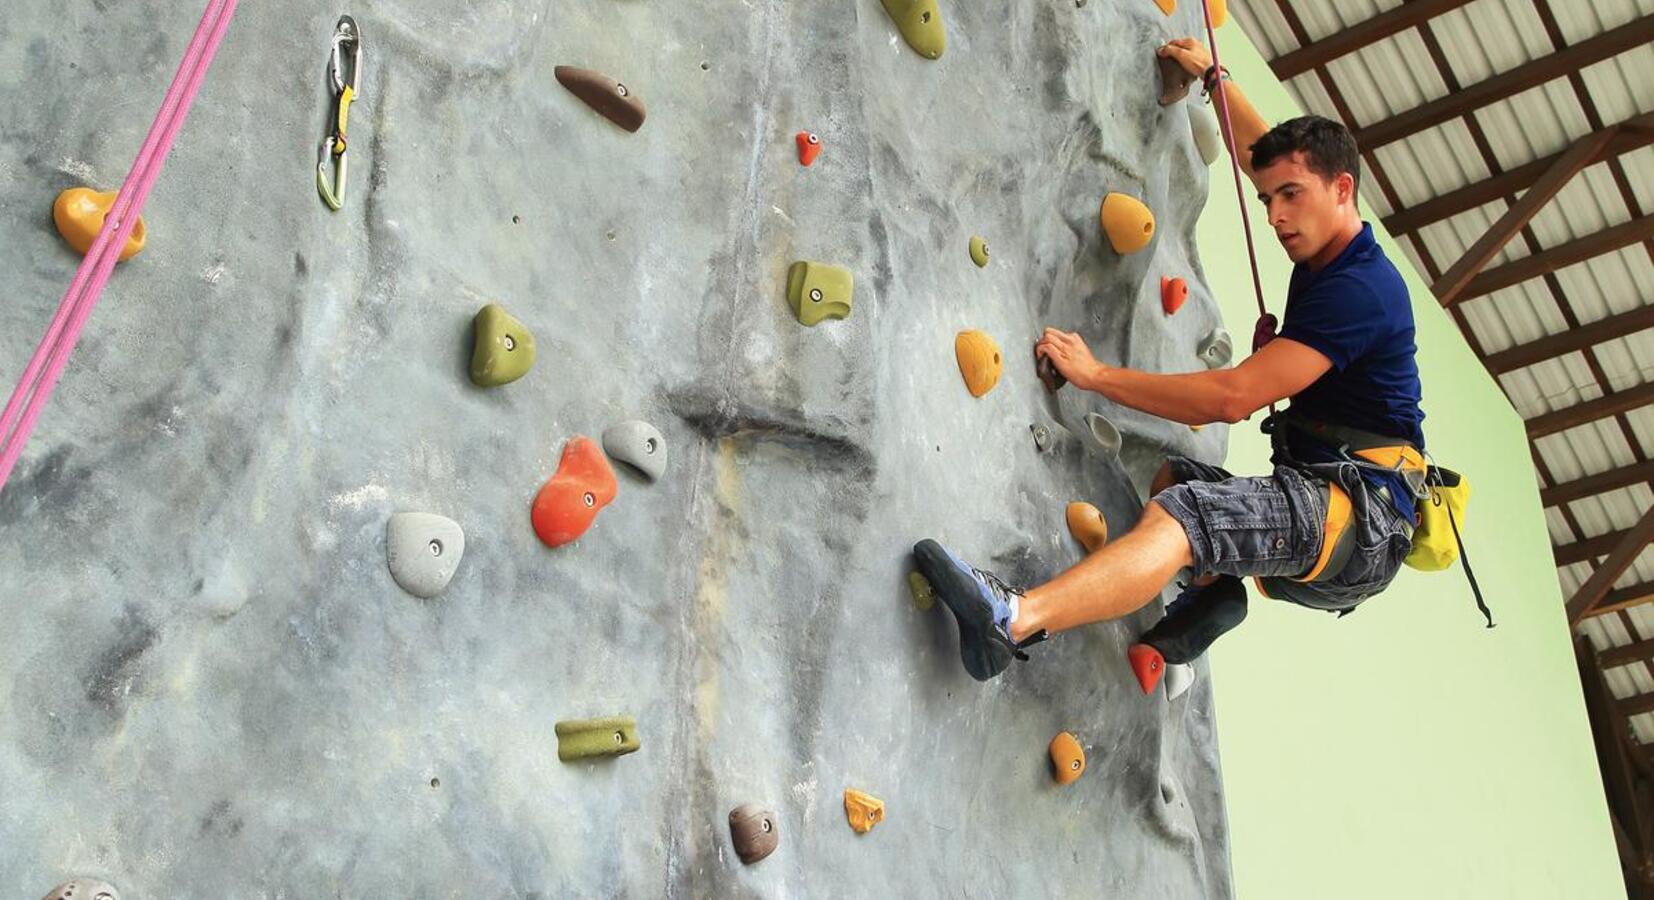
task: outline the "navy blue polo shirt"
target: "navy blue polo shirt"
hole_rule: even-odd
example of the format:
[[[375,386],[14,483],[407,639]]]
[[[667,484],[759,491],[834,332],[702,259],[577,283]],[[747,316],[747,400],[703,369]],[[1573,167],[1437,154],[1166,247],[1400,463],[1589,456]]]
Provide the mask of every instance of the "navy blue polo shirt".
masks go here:
[[[1280,336],[1305,344],[1323,354],[1333,365],[1323,376],[1291,398],[1290,409],[1306,418],[1407,440],[1423,452],[1421,385],[1416,362],[1415,326],[1408,291],[1401,275],[1379,247],[1369,223],[1331,263],[1318,272],[1298,263],[1291,277]],[[1398,475],[1362,468],[1362,475],[1375,487],[1388,487],[1394,505],[1409,522],[1415,521],[1414,501],[1404,480]],[[1336,451],[1310,436],[1288,429],[1288,450],[1303,463],[1336,460]]]

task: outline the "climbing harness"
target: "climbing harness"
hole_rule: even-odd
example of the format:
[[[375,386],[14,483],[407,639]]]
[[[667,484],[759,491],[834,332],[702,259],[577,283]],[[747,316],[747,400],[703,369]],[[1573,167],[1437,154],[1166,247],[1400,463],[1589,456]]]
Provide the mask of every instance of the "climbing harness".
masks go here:
[[[0,415],[0,487],[3,487],[19,456],[112,272],[121,251],[139,223],[141,212],[233,17],[238,0],[210,0],[138,154],[96,238],[85,255],[46,332]]]
[[[362,67],[362,51],[361,36],[355,20],[348,14],[339,19],[332,39],[328,75],[334,95],[333,131],[321,142],[317,165],[317,186],[319,194],[330,209],[337,211],[342,207],[347,186],[348,164],[347,128],[350,106],[357,97]],[[335,170],[333,182],[329,184],[327,169],[331,158]]]

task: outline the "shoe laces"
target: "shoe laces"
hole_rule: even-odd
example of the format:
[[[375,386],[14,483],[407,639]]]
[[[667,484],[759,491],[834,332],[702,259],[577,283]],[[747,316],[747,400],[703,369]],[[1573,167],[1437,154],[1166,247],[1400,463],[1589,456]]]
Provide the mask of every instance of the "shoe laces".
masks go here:
[[[971,567],[972,571],[1009,608],[1011,597],[1024,598],[1025,594],[1024,590],[1010,586],[993,572]],[[1049,637],[1049,632],[1043,629],[1013,644],[1013,655],[1021,661],[1027,661],[1030,657],[1023,651],[1026,647],[1042,642]],[[1005,627],[1007,641],[1011,638],[1008,621]]]

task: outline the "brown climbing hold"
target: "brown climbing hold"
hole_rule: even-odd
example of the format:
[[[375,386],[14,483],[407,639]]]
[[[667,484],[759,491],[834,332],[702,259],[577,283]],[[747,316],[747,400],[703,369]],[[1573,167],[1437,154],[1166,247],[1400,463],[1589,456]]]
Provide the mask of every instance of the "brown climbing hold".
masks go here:
[[[1065,731],[1056,735],[1049,744],[1049,751],[1053,775],[1058,784],[1067,785],[1077,780],[1084,772],[1086,763],[1084,751],[1075,736]]]
[[[972,396],[980,398],[995,387],[1002,371],[1002,357],[997,345],[989,335],[976,329],[958,333],[955,346],[958,365],[967,387]]]
[[[1158,100],[1159,106],[1168,106],[1184,99],[1188,94],[1195,77],[1175,58],[1164,56],[1157,56],[1158,65],[1161,82],[1161,92]]]
[[[821,150],[821,143],[819,138],[815,133],[807,131],[799,131],[795,138],[797,146],[800,164],[806,167],[811,166],[818,156]]]
[[[915,571],[908,573],[908,581],[911,594],[916,607],[922,611],[928,611],[935,606],[935,598],[934,589],[926,578],[920,573]]]
[[[1180,277],[1170,277],[1162,276],[1161,283],[1162,302],[1164,311],[1168,315],[1174,315],[1188,298],[1188,287],[1186,281]]]
[[[1039,354],[1036,347],[1035,357],[1036,361],[1036,374],[1049,393],[1055,393],[1067,384],[1067,380],[1057,369],[1050,359]]]
[[[1093,553],[1106,544],[1108,537],[1108,526],[1100,510],[1092,504],[1076,500],[1067,505],[1065,515],[1068,528],[1073,538],[1085,548],[1088,553]]]
[[[90,250],[103,226],[107,216],[117,198],[117,192],[97,192],[85,187],[76,187],[61,191],[53,205],[53,220],[62,237],[74,250],[83,255]],[[141,216],[130,233],[118,256],[118,261],[127,261],[144,249],[147,237],[147,227]]]
[[[884,801],[858,790],[847,788],[844,793],[844,803],[847,819],[851,828],[861,834],[867,833],[877,824],[883,821],[885,813]]]
[[[1121,193],[1112,192],[1107,194],[1101,206],[1099,217],[1102,228],[1114,250],[1123,255],[1138,252],[1148,245],[1154,234],[1155,224],[1153,214],[1141,200]]]
[[[643,103],[628,87],[615,79],[593,70],[571,66],[555,66],[554,75],[559,83],[597,112],[629,132],[637,132],[644,123],[646,114]]]
[[[729,824],[732,841],[739,856],[744,864],[753,864],[765,858],[775,850],[779,842],[779,832],[775,814],[770,810],[755,804],[744,804],[735,808],[729,815]]]
[[[533,503],[531,517],[535,533],[547,546],[558,547],[576,540],[589,528],[599,511],[615,498],[618,486],[611,467],[597,443],[588,437],[577,435],[566,444],[556,473],[540,490]]]

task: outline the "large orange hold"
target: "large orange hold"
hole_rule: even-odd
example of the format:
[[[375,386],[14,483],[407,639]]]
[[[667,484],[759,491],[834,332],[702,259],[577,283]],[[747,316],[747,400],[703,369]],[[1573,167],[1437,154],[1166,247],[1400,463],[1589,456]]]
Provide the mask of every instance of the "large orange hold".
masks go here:
[[[1189,291],[1186,281],[1180,277],[1170,277],[1162,276],[1161,285],[1163,308],[1167,315],[1175,314],[1181,307],[1187,299]]]
[[[1161,653],[1150,645],[1138,643],[1131,646],[1128,650],[1128,661],[1144,693],[1152,693],[1167,669]]]
[[[1099,214],[1101,226],[1114,250],[1123,255],[1138,252],[1148,245],[1154,235],[1155,221],[1152,212],[1142,201],[1134,197],[1116,192],[1107,194],[1101,206]]]
[[[83,255],[90,250],[104,224],[105,219],[117,197],[117,192],[96,192],[84,186],[63,190],[55,200],[53,207],[54,222],[62,237],[70,246]],[[120,261],[128,260],[143,250],[146,242],[147,230],[144,220],[139,217],[118,257]]]
[[[955,348],[958,365],[969,392],[975,397],[980,398],[993,389],[1001,375],[1003,363],[1001,353],[995,341],[985,333],[974,329],[957,333]]]
[[[540,490],[533,503],[531,517],[535,533],[547,546],[558,547],[576,540],[589,528],[599,511],[615,498],[619,487],[611,467],[597,443],[586,436],[576,436],[565,445],[557,472]]]
[[[1065,731],[1056,735],[1050,743],[1049,751],[1054,779],[1061,785],[1066,785],[1075,781],[1083,774],[1086,764],[1084,751],[1075,736]]]
[[[1092,504],[1080,500],[1068,504],[1065,511],[1066,522],[1072,536],[1090,553],[1095,552],[1106,544],[1108,536],[1108,526],[1100,510]]]

